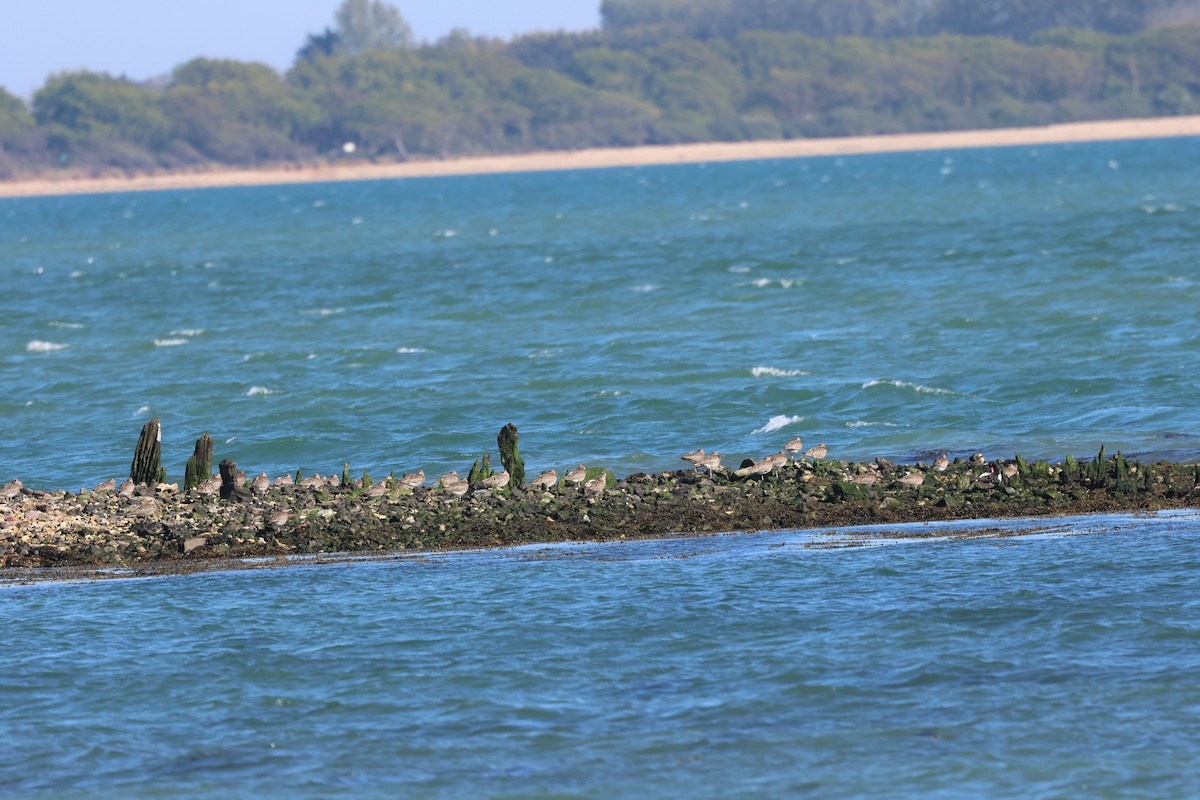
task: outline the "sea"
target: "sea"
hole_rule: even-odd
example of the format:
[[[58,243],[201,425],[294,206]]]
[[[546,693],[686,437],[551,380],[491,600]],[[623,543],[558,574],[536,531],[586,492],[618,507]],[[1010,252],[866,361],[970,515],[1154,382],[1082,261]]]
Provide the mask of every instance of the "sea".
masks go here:
[[[201,433],[248,473],[440,474],[496,452],[497,431],[515,423],[527,470],[603,465],[619,475],[677,469],[687,449],[719,450],[730,463],[775,452],[792,437],[827,445],[830,459],[1093,456],[1101,446],[1143,460],[1200,461],[1200,139],[1175,139],[520,174],[0,200],[0,480],[73,491],[127,475],[139,431],[153,416],[162,419],[164,468],[175,482]],[[270,797],[559,798],[662,797],[1183,797],[1200,795],[1200,512],[861,529],[786,531],[424,555],[170,577],[0,586],[0,797]]]

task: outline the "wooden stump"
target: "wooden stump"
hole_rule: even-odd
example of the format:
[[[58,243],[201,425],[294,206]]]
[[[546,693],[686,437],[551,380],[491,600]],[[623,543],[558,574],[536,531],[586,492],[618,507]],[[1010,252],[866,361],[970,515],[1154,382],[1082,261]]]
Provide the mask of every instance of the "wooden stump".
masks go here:
[[[220,489],[220,495],[221,499],[245,503],[251,499],[252,493],[244,486],[238,483],[237,479],[238,469],[236,463],[226,458],[218,465],[222,482]]]
[[[161,430],[159,418],[154,418],[143,427],[136,447],[133,461],[131,466],[130,477],[135,484],[152,485],[161,481],[165,476],[161,468]]]
[[[194,453],[188,460],[186,464],[184,490],[188,491],[197,487],[212,476],[213,440],[208,434],[204,434],[196,441]]]
[[[525,480],[524,462],[518,451],[518,444],[519,438],[517,429],[513,424],[509,423],[502,428],[497,439],[502,463],[505,470],[509,473],[512,484],[516,486],[524,486]]]

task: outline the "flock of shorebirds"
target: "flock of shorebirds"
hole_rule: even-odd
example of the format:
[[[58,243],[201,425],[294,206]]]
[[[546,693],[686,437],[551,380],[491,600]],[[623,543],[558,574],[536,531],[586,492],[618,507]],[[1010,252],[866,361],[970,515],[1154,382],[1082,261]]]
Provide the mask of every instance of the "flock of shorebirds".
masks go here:
[[[787,442],[781,450],[733,471],[737,477],[762,476],[787,465],[810,459],[814,462],[824,461],[829,450],[823,442],[805,450],[801,438],[796,437]],[[560,478],[554,468],[543,472],[527,484],[526,489],[547,491],[559,485],[580,487],[586,495],[600,495],[607,487],[607,472],[589,478],[589,468],[581,464]],[[337,476],[313,475],[297,481],[288,473],[272,481],[264,472],[249,482],[244,473],[238,473],[233,491],[239,495],[262,494],[274,486],[294,485],[311,488],[340,486],[341,482]],[[928,473],[919,467],[895,478],[896,466],[885,458],[877,458],[873,464],[859,465],[857,474],[846,476],[846,480],[859,485],[871,486],[886,478],[912,488],[921,487]],[[974,465],[986,468],[974,478],[980,487],[997,487],[1018,474],[1017,464],[998,462],[988,464],[980,453],[969,460]],[[360,481],[352,482],[368,496],[383,496],[394,486],[416,489],[425,485],[427,478],[422,469],[393,480],[364,486]],[[681,459],[692,464],[697,471],[724,472],[721,453],[700,449],[682,454]],[[463,497],[473,485],[454,470],[441,476],[432,486],[456,497]],[[133,496],[136,486],[128,479],[119,487],[110,479],[94,488],[93,492],[112,492],[125,497]],[[475,484],[475,488],[496,489],[507,487],[512,480],[507,470],[490,476]],[[214,476],[196,488],[201,496],[224,494],[221,476]],[[948,455],[943,453],[932,462],[931,471],[942,473],[951,465]],[[6,496],[12,496],[23,488],[17,480],[3,487]]]

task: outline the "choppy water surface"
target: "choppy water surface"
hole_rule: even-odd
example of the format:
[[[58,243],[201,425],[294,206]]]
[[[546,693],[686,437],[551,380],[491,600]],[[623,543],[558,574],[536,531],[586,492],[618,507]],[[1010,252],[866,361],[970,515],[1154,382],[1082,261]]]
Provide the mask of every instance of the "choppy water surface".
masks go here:
[[[1199,789],[1200,605],[1194,587],[1200,556],[1196,516],[1174,514],[1148,518],[1110,517],[1057,522],[1038,536],[987,540],[893,543],[858,549],[811,549],[825,534],[760,534],[594,546],[565,546],[348,565],[101,583],[0,588],[5,643],[0,658],[0,795],[19,797],[777,797],[1188,797]]]
[[[441,469],[464,468],[511,420],[531,470],[586,462],[624,472],[677,467],[677,453],[703,445],[737,457],[772,452],[793,435],[828,444],[833,457],[916,456],[931,450],[1034,456],[1089,455],[1102,443],[1132,455],[1193,458],[1200,450],[1195,407],[1200,373],[1200,185],[1196,139],[576,173],[0,201],[0,479],[67,488],[125,475],[139,427],[153,415],[164,419],[164,457],[173,479],[202,431],[249,472]],[[765,797],[1185,797],[1200,794],[1200,606],[1196,598],[1200,519],[1177,514],[1066,521],[1036,536],[824,549],[795,533],[553,548],[94,584],[0,587],[0,795],[19,797]],[[814,541],[844,545],[860,538],[816,535]]]
[[[213,433],[219,452],[251,471],[340,472],[343,462],[374,471],[463,469],[513,421],[531,468],[602,462],[620,473],[677,466],[678,453],[701,446],[737,456],[772,452],[793,435],[827,443],[833,456],[915,455],[929,450],[1035,456],[1092,455],[1101,443],[1128,453],[1195,455],[1200,449],[1194,399],[1200,384],[1200,169],[1200,140],[1179,140],[521,175],[0,201],[0,427],[0,477],[69,489],[125,474],[141,423],[161,416],[168,471],[177,479],[199,433]]]

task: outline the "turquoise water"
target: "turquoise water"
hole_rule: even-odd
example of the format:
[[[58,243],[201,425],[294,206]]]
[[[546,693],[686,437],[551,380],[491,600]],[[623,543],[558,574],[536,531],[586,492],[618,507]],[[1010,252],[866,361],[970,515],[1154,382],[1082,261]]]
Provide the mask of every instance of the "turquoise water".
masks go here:
[[[467,467],[513,421],[530,470],[587,462],[625,472],[679,467],[678,453],[698,447],[758,457],[798,434],[841,458],[918,457],[930,452],[1090,456],[1101,443],[1139,457],[1200,457],[1195,408],[1200,371],[1200,140],[1178,140],[551,174],[0,201],[0,479],[67,489],[125,475],[141,424],[162,417],[165,461],[174,480],[201,432],[249,472],[446,469]],[[842,550],[806,547],[831,537],[793,532],[461,554],[334,566],[71,585],[0,586],[0,797],[129,797],[1185,797],[1200,794],[1200,606],[1195,595],[1200,517],[1175,515],[1067,520],[1036,536],[994,540],[898,542]]]
[[[1038,537],[981,541],[911,542],[848,550],[809,550],[810,536],[784,533],[521,550],[326,567],[101,583],[0,588],[6,642],[0,653],[0,795],[18,797],[687,797],[1191,797],[1200,789],[1200,602],[1194,589],[1200,554],[1195,515],[1066,521]]]
[[[167,471],[178,480],[196,437],[209,431],[218,451],[251,472],[340,472],[344,461],[373,472],[464,469],[513,421],[531,469],[600,463],[620,473],[677,467],[679,453],[702,446],[738,457],[773,452],[794,435],[829,445],[831,457],[909,456],[932,450],[1005,456],[1093,455],[1101,444],[1139,455],[1200,453],[1194,398],[1200,385],[1200,169],[1200,139],[522,175],[0,201],[0,379],[0,476],[46,487],[75,488],[126,475],[137,433],[150,416],[162,417]]]

